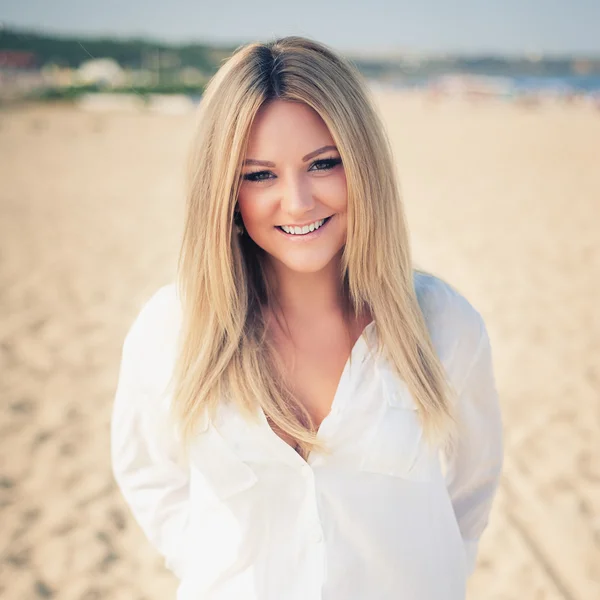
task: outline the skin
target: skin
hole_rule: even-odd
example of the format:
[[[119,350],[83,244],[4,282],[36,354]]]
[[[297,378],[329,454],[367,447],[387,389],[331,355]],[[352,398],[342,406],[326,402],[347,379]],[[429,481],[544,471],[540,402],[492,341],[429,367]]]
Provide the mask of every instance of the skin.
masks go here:
[[[316,112],[305,104],[276,100],[262,106],[253,123],[243,170],[238,205],[246,231],[256,244],[265,250],[267,259],[267,276],[275,278],[282,315],[267,314],[267,327],[282,359],[288,384],[310,413],[314,426],[318,427],[329,411],[345,364],[358,337],[372,317],[368,314],[347,323],[343,313],[343,304],[339,286],[340,258],[347,238],[347,183],[343,165],[328,128]],[[332,215],[331,219],[313,239],[291,239],[274,226],[281,225],[304,225]],[[282,331],[275,316],[285,318],[286,330]],[[279,432],[280,436],[292,447],[296,441]],[[270,166],[251,164],[256,160],[271,162]]]
[[[280,304],[287,320],[307,326],[339,319],[342,304],[338,287],[340,256],[346,240],[347,226],[347,187],[343,164],[327,126],[313,109],[304,104],[280,100],[274,100],[262,106],[253,122],[242,174],[242,182],[238,198],[238,205],[247,234],[267,253],[267,268],[278,284]],[[276,225],[301,225],[309,223],[333,215],[317,238],[310,240],[290,240],[287,235],[276,229]],[[270,166],[254,164],[254,161],[270,161]],[[326,146],[330,147],[314,156],[314,152]]]

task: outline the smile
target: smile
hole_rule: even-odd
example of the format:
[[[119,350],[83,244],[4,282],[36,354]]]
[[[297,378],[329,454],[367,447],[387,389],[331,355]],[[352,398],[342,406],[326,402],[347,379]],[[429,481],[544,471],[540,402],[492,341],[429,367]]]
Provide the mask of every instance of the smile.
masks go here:
[[[280,230],[284,232],[289,235],[302,236],[308,235],[318,230],[330,220],[331,216],[324,219],[321,219],[307,225],[301,227],[297,226],[287,226],[289,225],[275,226]]]

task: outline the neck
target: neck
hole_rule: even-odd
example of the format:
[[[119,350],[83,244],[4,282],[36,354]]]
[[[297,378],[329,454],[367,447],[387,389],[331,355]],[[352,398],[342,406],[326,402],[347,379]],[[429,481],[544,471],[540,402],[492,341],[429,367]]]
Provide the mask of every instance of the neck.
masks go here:
[[[343,314],[344,300],[339,278],[340,260],[339,255],[320,271],[309,273],[304,273],[293,271],[278,261],[271,261],[268,266],[267,272],[272,282],[277,301],[274,308],[282,312],[286,319],[307,322],[316,322],[327,319],[333,316],[337,317]]]

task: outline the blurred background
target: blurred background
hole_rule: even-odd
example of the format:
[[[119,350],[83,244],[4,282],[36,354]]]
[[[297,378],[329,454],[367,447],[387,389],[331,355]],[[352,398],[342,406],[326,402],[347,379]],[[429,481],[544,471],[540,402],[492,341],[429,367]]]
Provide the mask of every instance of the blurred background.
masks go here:
[[[590,600],[600,598],[600,319],[600,4],[597,0],[463,1],[344,1],[281,3],[232,1],[209,4],[190,0],[85,3],[0,1],[0,533],[0,596],[13,600],[52,598],[68,600],[173,599],[176,583],[131,517],[113,481],[109,461],[109,419],[124,333],[143,302],[160,286],[173,279],[182,224],[184,165],[196,108],[208,79],[239,44],[293,33],[323,41],[353,60],[367,79],[392,139],[417,264],[457,286],[484,317],[490,334],[505,426],[506,461],[502,484],[480,547],[477,569],[469,582],[469,600]]]

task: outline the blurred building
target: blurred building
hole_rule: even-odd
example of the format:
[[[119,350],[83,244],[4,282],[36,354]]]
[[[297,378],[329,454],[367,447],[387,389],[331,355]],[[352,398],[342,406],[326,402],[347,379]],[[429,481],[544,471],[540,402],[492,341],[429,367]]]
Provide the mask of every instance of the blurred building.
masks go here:
[[[34,52],[10,50],[0,50],[0,99],[9,99],[22,96],[45,85],[45,78],[38,66],[36,57]]]
[[[127,80],[125,72],[115,60],[106,58],[100,59],[93,59],[83,62],[76,71],[76,76],[79,83],[85,85],[96,85],[104,87],[117,87],[125,84]]]

